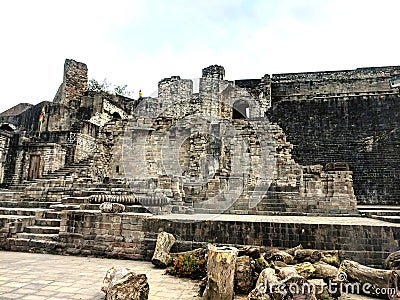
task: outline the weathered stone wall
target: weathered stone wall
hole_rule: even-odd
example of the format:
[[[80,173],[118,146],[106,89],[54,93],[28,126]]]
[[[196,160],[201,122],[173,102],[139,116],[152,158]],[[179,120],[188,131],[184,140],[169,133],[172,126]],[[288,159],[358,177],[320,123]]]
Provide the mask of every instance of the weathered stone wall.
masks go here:
[[[63,211],[60,229],[60,239],[61,245],[66,253],[70,254],[91,255],[111,257],[135,259],[140,260],[144,258],[144,233],[142,229],[145,220],[147,216],[143,214],[124,213],[124,214],[101,213],[93,211]]]
[[[118,98],[109,94],[103,93],[101,95],[97,95],[91,99],[87,99],[88,103],[93,107],[93,111],[88,118],[88,122],[93,124],[99,127],[102,127],[109,122],[113,120],[127,119],[128,115],[123,108],[121,108],[116,101]]]
[[[9,185],[12,182],[16,167],[16,163],[20,133],[15,132],[2,132],[2,134],[8,142],[5,143],[6,147],[1,150],[3,156],[2,163],[3,174],[2,176],[3,180],[2,184],[5,186]]]
[[[7,158],[9,154],[11,138],[10,134],[2,131],[1,129],[0,131],[0,184],[4,184],[6,175],[5,173],[7,170]]]
[[[248,93],[250,93],[254,99],[258,99],[260,107],[261,107],[264,114],[271,106],[271,76],[267,74],[260,79],[240,80],[235,80],[234,82],[236,86],[246,89]]]
[[[60,241],[66,253],[73,254],[150,260],[154,251],[157,235],[161,231],[165,231],[174,235],[178,239],[171,252],[177,252],[190,250],[210,242],[226,245],[252,245],[269,247],[288,248],[296,246],[300,244],[305,248],[326,250],[331,249],[340,251],[342,258],[352,259],[367,265],[381,267],[384,260],[390,253],[398,249],[400,240],[400,228],[395,225],[354,225],[350,222],[346,224],[306,224],[288,219],[284,221],[241,220],[233,218],[202,219],[187,217],[181,220],[130,213],[114,214],[91,211],[64,211],[62,217],[60,236]]]
[[[220,97],[221,93],[228,87],[229,83],[230,82],[210,77],[204,77],[200,79],[199,88],[199,100],[201,108],[200,112],[206,115],[214,118],[220,116],[222,107],[221,108]]]
[[[88,158],[92,156],[94,152],[98,149],[97,148],[96,138],[90,135],[86,134],[78,133],[76,139],[76,146],[74,156],[74,162],[78,162]]]
[[[231,145],[220,145],[224,136],[234,137],[226,128],[238,110],[252,121],[262,120],[268,109],[270,120],[279,124],[288,136],[288,142],[294,144],[294,162],[278,162],[279,167],[272,169],[274,193],[281,192],[262,204],[266,207],[275,201],[289,203],[293,202],[290,192],[303,193],[305,184],[321,185],[342,182],[351,182],[352,174],[348,173],[342,178],[340,174],[331,175],[326,172],[311,175],[303,170],[301,165],[325,165],[332,162],[348,162],[353,173],[356,193],[360,203],[396,203],[399,194],[398,121],[398,95],[391,91],[388,80],[400,74],[400,67],[366,68],[346,71],[267,75],[258,80],[239,80],[232,82],[224,80],[225,71],[223,67],[216,65],[203,69],[198,93],[193,94],[193,81],[174,76],[160,81],[158,99],[144,98],[135,100],[105,93],[87,92],[87,68],[85,64],[70,60],[65,60],[63,82],[53,102],[43,102],[14,117],[15,123],[31,137],[31,141],[62,144],[66,163],[76,162],[93,154],[98,155],[94,166],[97,170],[100,178],[114,178],[121,181],[146,181],[146,191],[152,186],[147,180],[156,181],[157,193],[161,190],[177,199],[184,199],[196,194],[194,202],[216,194],[227,185],[228,176],[238,184],[243,180],[246,193],[251,194],[257,178],[262,177],[260,151],[275,141],[266,139],[270,134],[268,126],[253,134],[251,126],[232,126],[244,146],[236,149]],[[23,178],[21,171],[29,162],[22,152],[14,151],[16,178]],[[239,152],[244,172],[231,172],[230,149]],[[178,137],[189,134],[178,148],[179,155],[166,151],[166,145],[174,146],[174,129]],[[193,115],[210,123],[207,129],[196,136],[197,121],[186,117]],[[128,130],[134,131],[133,136],[125,137],[124,128],[112,125],[130,118],[134,120]],[[182,186],[183,179],[190,181],[201,177],[204,184],[186,188],[186,195]],[[40,138],[38,131],[38,119],[43,106],[47,113]],[[166,168],[185,169],[171,177]],[[241,211],[240,206],[249,201],[245,196],[234,210]],[[165,133],[176,126],[168,137],[169,141],[165,144]],[[129,157],[123,155],[127,145],[131,145],[133,149],[128,149]],[[305,196],[313,207],[313,201],[309,191]],[[95,140],[101,144],[100,149],[96,149]],[[111,126],[101,134],[101,128],[109,126]],[[124,170],[128,164],[129,176]],[[165,188],[159,188],[160,181]]]
[[[146,259],[150,260],[153,253],[158,231],[165,231],[172,234],[177,238],[177,242],[172,251],[184,251],[197,247],[201,244],[209,242],[232,245],[253,245],[269,247],[290,248],[302,244],[303,248],[320,249],[325,250],[329,249],[340,250],[342,257],[355,260],[366,265],[382,267],[383,260],[392,252],[398,250],[400,238],[400,231],[398,226],[381,226],[338,224],[305,224],[293,222],[289,219],[285,222],[243,221],[232,219],[228,221],[208,220],[203,221],[195,220],[191,221],[187,220],[183,221],[171,220],[164,218],[153,217],[145,220],[143,227],[145,234]]]
[[[42,177],[42,176],[59,169],[65,165],[66,159],[66,151],[61,145],[48,143],[46,144],[41,144],[36,144],[25,145],[24,149],[19,151],[19,157],[17,163],[19,167],[16,172],[21,177],[17,180],[20,181],[27,180],[29,177],[29,173],[31,166],[31,156],[39,156],[40,161],[39,168],[38,178]]]
[[[109,122],[104,126],[99,129],[99,132],[95,139],[91,141],[90,146],[93,147],[93,173],[97,181],[101,182],[112,179],[120,179],[125,181],[124,165],[122,159],[122,150],[124,138],[124,131],[127,121],[125,120],[115,120]]]
[[[372,95],[341,97],[335,97],[297,101],[282,101],[274,102],[272,109],[268,112],[270,121],[276,122],[282,127],[289,141],[294,145],[293,156],[296,161],[303,165],[312,164],[325,164],[333,162],[347,162],[353,172],[354,188],[358,203],[377,204],[398,204],[400,197],[400,160],[399,151],[400,137],[399,133],[400,123],[400,96],[395,94],[387,95]]]
[[[102,129],[98,139],[99,146],[95,156],[95,163],[100,182],[103,178],[116,179],[131,184],[134,193],[149,196],[149,192],[155,194],[160,194],[178,201],[187,208],[194,208],[196,212],[206,212],[255,213],[259,214],[270,213],[356,214],[351,172],[347,170],[341,173],[320,171],[316,172],[303,171],[302,167],[293,160],[291,154],[292,145],[286,139],[284,132],[277,125],[271,124],[264,116],[264,108],[260,106],[248,90],[235,86],[231,83],[221,80],[220,77],[202,77],[199,94],[200,112],[205,113],[199,115],[192,111],[193,116],[185,116],[185,110],[178,110],[181,102],[189,103],[191,95],[191,81],[183,81],[176,77],[160,81],[161,109],[164,104],[172,107],[155,115],[148,111],[154,102],[146,109],[146,98],[139,104],[144,106],[126,123],[110,122]],[[249,110],[249,119],[232,119],[234,107],[238,100],[247,103]],[[206,107],[205,102],[213,100],[215,111],[211,104]]]
[[[72,100],[76,100],[80,99],[87,90],[88,78],[87,74],[88,70],[86,64],[69,59],[65,59],[64,69],[63,82],[60,87],[53,101],[57,103],[62,103],[68,105]]]
[[[0,219],[0,248],[2,245],[7,243],[7,238],[9,238],[17,233],[23,232],[25,228],[29,226],[33,226],[35,223],[35,216],[19,216],[17,219],[15,216],[11,216],[3,215]],[[38,211],[37,216],[39,219],[40,213]],[[17,248],[15,249],[10,249],[13,250],[21,250]]]
[[[183,80],[178,76],[174,76],[170,78],[166,78],[159,82],[158,87],[158,101],[160,101],[163,108],[162,115],[168,117],[181,117],[186,115],[190,112],[192,112],[192,108],[190,106],[190,100],[192,96],[193,92],[193,84],[192,80]]]
[[[276,74],[272,75],[272,103],[283,100],[307,99],[314,97],[326,96],[367,94],[390,93],[394,92],[389,85],[389,80],[400,75],[400,66],[393,67],[361,68],[358,69],[345,71],[317,72],[282,74]]]

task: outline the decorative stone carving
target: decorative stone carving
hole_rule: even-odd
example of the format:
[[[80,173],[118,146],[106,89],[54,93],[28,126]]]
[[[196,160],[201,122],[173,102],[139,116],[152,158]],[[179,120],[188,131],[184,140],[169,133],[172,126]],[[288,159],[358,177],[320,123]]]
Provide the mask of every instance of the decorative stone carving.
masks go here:
[[[107,202],[105,202],[101,204],[100,207],[101,212],[106,213],[120,213],[124,211],[125,211],[125,207],[123,204],[117,203]]]
[[[109,202],[127,204],[136,204],[138,203],[137,199],[135,195],[116,195],[100,194],[90,195],[89,199],[91,203],[96,203]]]

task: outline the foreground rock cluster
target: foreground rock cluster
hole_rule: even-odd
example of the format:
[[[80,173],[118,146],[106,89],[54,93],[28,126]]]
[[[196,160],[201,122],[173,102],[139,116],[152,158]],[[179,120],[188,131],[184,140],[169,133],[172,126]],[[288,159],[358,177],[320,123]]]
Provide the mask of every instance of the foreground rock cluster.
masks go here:
[[[153,263],[159,267],[163,267],[173,264],[175,259],[180,256],[198,258],[199,254],[203,254],[207,262],[207,276],[201,281],[200,295],[207,299],[233,299],[234,294],[248,295],[248,300],[293,299],[337,299],[344,293],[364,294],[372,297],[398,299],[399,279],[400,272],[395,269],[400,265],[400,252],[393,253],[386,261],[386,269],[371,268],[353,261],[341,259],[338,250],[325,250],[305,249],[300,245],[294,248],[283,250],[275,248],[269,248],[249,246],[240,248],[230,247],[217,247],[213,245],[208,245],[208,249],[203,248],[183,253],[168,253],[176,239],[170,234],[164,232],[159,235],[154,258],[160,257],[160,252],[166,259],[161,265],[158,259],[153,259]]]
[[[350,294],[362,294],[372,297],[395,300],[400,298],[400,279],[400,251],[392,253],[385,261],[385,269],[372,268],[351,260],[341,259],[338,250],[327,250],[303,249],[302,245],[289,249],[267,248],[263,247],[249,246],[238,248],[230,246],[218,246],[210,244],[205,247],[181,253],[170,253],[170,249],[176,241],[173,235],[162,231],[158,237],[152,261],[155,266],[161,268],[167,268],[167,273],[183,277],[200,278],[199,274],[203,277],[200,283],[199,297],[209,300],[232,300],[235,295],[247,295],[247,300],[278,300],[291,299],[328,300],[339,299],[343,293]],[[107,273],[103,281],[102,291],[106,294],[106,300],[127,299],[148,299],[149,285],[145,274],[137,274],[129,270],[111,268]],[[198,271],[205,267],[204,273]]]

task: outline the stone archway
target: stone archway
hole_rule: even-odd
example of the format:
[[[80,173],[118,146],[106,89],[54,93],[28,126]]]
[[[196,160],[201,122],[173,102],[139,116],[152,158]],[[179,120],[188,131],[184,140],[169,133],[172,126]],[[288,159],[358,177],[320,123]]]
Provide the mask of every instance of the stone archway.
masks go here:
[[[232,109],[232,119],[248,119],[250,116],[250,106],[247,101],[243,100],[236,100],[238,101],[234,102]]]

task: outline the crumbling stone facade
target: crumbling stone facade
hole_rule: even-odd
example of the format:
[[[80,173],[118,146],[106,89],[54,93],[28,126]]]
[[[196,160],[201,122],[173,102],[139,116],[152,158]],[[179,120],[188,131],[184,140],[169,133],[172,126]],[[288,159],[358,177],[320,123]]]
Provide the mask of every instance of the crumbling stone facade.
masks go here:
[[[90,171],[83,180],[95,184],[118,185],[116,193],[133,194],[154,212],[219,213],[224,212],[240,214],[357,214],[356,199],[353,188],[353,169],[356,177],[356,195],[360,202],[387,203],[397,195],[398,189],[387,190],[399,181],[396,149],[398,118],[378,122],[385,123],[385,134],[373,135],[371,144],[367,136],[359,137],[358,152],[350,146],[353,155],[344,154],[350,138],[359,129],[356,122],[350,119],[349,100],[361,107],[375,100],[376,110],[398,99],[397,91],[392,90],[387,81],[400,73],[400,67],[356,69],[351,71],[266,75],[260,79],[228,81],[224,79],[225,71],[222,66],[214,65],[203,69],[198,93],[194,93],[192,80],[174,76],[159,81],[157,98],[130,99],[122,96],[87,91],[87,65],[71,60],[65,60],[63,81],[53,101],[22,109],[1,118],[17,128],[8,133],[10,140],[4,140],[4,145],[9,145],[11,140],[17,141],[11,149],[3,147],[3,162],[13,153],[8,168],[1,167],[4,184],[16,186],[33,179],[43,177],[81,161],[90,162]],[[390,146],[384,152],[394,154],[387,158],[380,156],[377,161],[392,177],[383,183],[381,178],[362,180],[372,167],[364,170],[371,153],[380,154],[383,150],[378,141]],[[40,133],[38,117],[45,110],[45,118]],[[384,196],[371,197],[381,189],[385,191]],[[320,135],[316,134],[317,124],[322,129]],[[344,138],[340,135],[346,128],[348,135]],[[346,119],[333,119],[341,113]],[[92,186],[86,185],[82,190],[91,190]],[[394,162],[388,169],[387,160]],[[327,146],[327,140],[334,142]]]
[[[88,82],[88,78],[87,74],[88,70],[86,64],[74,61],[70,59],[66,59],[64,66],[64,75],[63,82],[57,92],[53,102],[58,103],[62,103],[67,105],[72,101],[77,100],[79,101],[82,96],[87,90]]]
[[[352,218],[339,218],[344,224],[330,223],[334,218],[324,218],[324,223],[319,224],[291,221],[294,215],[350,217],[358,216],[357,203],[396,204],[399,194],[399,92],[390,88],[388,81],[399,74],[400,67],[358,69],[350,71],[270,75],[257,79],[227,81],[223,66],[214,65],[203,69],[198,92],[193,91],[193,81],[175,76],[161,80],[158,87],[158,98],[142,97],[138,99],[87,90],[87,65],[67,59],[64,66],[63,81],[53,101],[44,101],[34,106],[23,104],[0,114],[0,182],[5,189],[0,189],[0,249],[35,251],[142,259],[147,259],[154,248],[155,236],[160,230],[170,232],[179,238],[177,250],[188,250],[210,240],[220,243],[240,245],[248,244],[289,248],[300,243],[312,248],[341,250],[350,257],[362,256],[357,260],[372,265],[379,264],[386,255],[397,248],[400,239],[397,227],[390,223],[364,218],[348,223]],[[125,209],[120,213],[105,213],[99,206],[106,202]],[[39,124],[39,115],[46,115]]]

